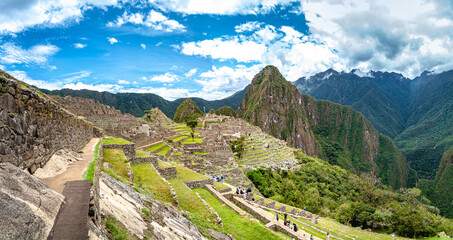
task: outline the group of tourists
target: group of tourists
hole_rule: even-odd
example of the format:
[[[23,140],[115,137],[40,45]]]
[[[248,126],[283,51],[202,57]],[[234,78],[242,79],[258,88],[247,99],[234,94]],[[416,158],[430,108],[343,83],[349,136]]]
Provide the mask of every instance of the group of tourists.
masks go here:
[[[255,201],[252,191],[252,189],[250,188],[246,189],[248,190],[237,188],[236,193],[236,194],[240,195],[244,195],[244,200]]]
[[[219,177],[214,175],[214,176],[211,177],[215,180],[213,181],[219,182],[223,182],[224,178],[224,176],[222,175]]]
[[[292,230],[296,232],[299,230],[297,224],[295,223],[294,222],[291,226],[291,222],[288,218],[288,214],[286,212],[284,215],[284,225]],[[279,216],[277,212],[276,215],[276,221],[279,221]]]

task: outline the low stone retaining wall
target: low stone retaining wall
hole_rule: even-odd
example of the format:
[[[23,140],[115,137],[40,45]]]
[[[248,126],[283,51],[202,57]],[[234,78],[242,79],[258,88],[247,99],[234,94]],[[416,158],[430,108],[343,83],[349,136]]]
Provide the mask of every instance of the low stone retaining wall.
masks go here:
[[[125,155],[128,160],[133,160],[137,157],[136,156],[135,144],[110,144],[108,145],[104,145],[104,148],[107,149],[122,149]]]
[[[161,176],[168,180],[169,179],[174,179],[178,178],[178,175],[176,167],[172,167],[162,168],[157,167],[158,170]]]
[[[157,168],[158,165],[158,161],[157,157],[150,156],[152,157],[135,157],[135,158],[131,160],[131,164],[150,163]]]
[[[94,204],[94,206],[90,210],[91,212],[92,209],[93,213],[91,216],[95,225],[99,228],[102,226],[101,218],[100,197],[101,199],[100,192],[100,183],[99,178],[101,170],[101,167],[103,163],[103,143],[101,142],[98,149],[98,157],[97,159],[98,161],[95,167],[95,173],[93,179],[93,184],[91,190],[91,197],[90,202]]]
[[[268,224],[270,221],[270,220],[266,218],[256,211],[248,206],[249,205],[245,204],[238,199],[238,198],[233,196],[232,198],[233,202],[234,203],[242,209],[244,210],[255,217],[256,218],[263,222],[264,224]]]
[[[225,188],[225,189],[218,190],[220,194],[221,193],[223,193],[230,192],[232,190],[229,186],[229,188]]]
[[[185,182],[184,184],[191,189],[203,187],[206,185],[213,185],[213,179],[209,178],[208,179],[198,180]]]
[[[303,240],[305,240],[296,235],[294,231],[287,227],[284,227],[277,224],[274,224],[270,227],[269,228],[275,231],[278,231],[283,233],[293,238],[294,239]]]

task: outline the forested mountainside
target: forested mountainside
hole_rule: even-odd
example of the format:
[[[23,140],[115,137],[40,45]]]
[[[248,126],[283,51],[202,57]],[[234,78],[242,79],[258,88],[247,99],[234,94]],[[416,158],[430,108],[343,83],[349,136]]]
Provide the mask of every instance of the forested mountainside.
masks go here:
[[[292,146],[301,150],[308,155],[317,156],[328,161],[332,164],[337,165],[356,173],[372,171],[381,178],[384,183],[396,188],[407,186],[409,182],[416,179],[415,172],[411,171],[405,159],[390,139],[378,133],[369,121],[360,113],[351,108],[327,101],[319,101],[310,96],[301,94],[296,87],[286,80],[274,66],[268,66],[255,76],[238,109],[238,115],[251,123],[260,127],[265,131],[278,138],[284,139]]]
[[[323,99],[349,106],[364,114],[378,131],[391,137],[421,178],[434,179],[442,155],[453,143],[453,94],[453,70],[437,74],[426,71],[416,78],[411,80],[397,73],[377,72],[362,73],[356,69],[348,73],[340,73],[330,69],[311,77],[301,78],[293,83],[303,94],[308,94],[318,99]]]
[[[50,90],[41,89],[41,91],[49,95],[67,96],[89,98],[93,99],[101,103],[115,108],[122,111],[124,113],[128,113],[138,117],[142,117],[145,111],[157,107],[165,113],[169,118],[173,119],[175,113],[177,108],[186,98],[177,99],[173,101],[169,101],[155,94],[149,93],[116,93],[102,92],[87,90],[77,90],[65,89],[48,91]],[[218,109],[225,106],[229,106],[236,110],[248,87],[247,87],[242,90],[230,96],[223,99],[210,101],[200,98],[191,98],[201,110],[208,112],[211,109]]]

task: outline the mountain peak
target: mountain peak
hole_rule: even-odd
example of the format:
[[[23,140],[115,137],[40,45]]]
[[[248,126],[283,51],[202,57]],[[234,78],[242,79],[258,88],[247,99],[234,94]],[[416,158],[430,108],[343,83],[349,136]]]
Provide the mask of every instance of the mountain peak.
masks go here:
[[[272,65],[268,65],[262,69],[258,74],[256,74],[252,81],[251,85],[255,86],[259,86],[260,85],[264,82],[277,83],[286,83],[287,81],[282,75],[278,69],[278,68]]]

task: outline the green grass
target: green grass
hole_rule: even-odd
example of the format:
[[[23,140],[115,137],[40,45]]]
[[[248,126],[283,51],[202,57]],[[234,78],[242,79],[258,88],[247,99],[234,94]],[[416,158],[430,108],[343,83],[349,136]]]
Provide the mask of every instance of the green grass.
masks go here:
[[[226,185],[221,183],[217,182],[214,181],[214,185],[216,189],[220,191],[220,190],[229,188],[230,187]]]
[[[113,217],[108,217],[103,220],[105,226],[107,230],[107,234],[108,239],[122,240],[137,239],[132,236],[131,236],[126,228]]]
[[[182,140],[187,138],[187,136],[179,136],[170,140],[172,140],[172,142],[178,142]]]
[[[231,234],[234,238],[239,239],[264,239],[268,240],[277,239],[292,239],[287,236],[283,234],[278,232],[274,232],[266,228],[261,224],[245,216],[241,216],[233,210],[227,206],[222,203],[210,193],[206,189],[198,188],[193,190],[193,191],[198,193],[210,206],[214,208],[221,218],[222,218],[225,231]]]
[[[168,145],[166,146],[161,150],[157,153],[157,154],[162,156],[168,153],[171,149]]]
[[[83,176],[83,180],[90,180],[91,182],[92,185],[95,172],[95,168],[98,161],[99,149],[100,144],[102,141],[103,140],[99,140],[95,147],[92,161],[88,166],[87,170],[84,172]]]
[[[174,156],[178,156],[182,154],[181,153],[177,151],[173,153]]]
[[[143,189],[147,192],[154,198],[163,202],[165,202],[174,206],[176,205],[173,197],[171,194],[171,190],[169,185],[165,182],[162,179],[158,174],[152,167],[150,163],[143,163],[139,164],[135,164],[131,165],[134,175],[134,183],[139,187]]]
[[[117,172],[120,176],[127,178],[129,169],[127,164],[127,160],[126,157],[121,149],[103,149],[103,161],[109,163]]]
[[[130,142],[124,139],[118,138],[109,138],[111,137],[104,139],[104,145],[119,144],[132,144],[132,142]]]
[[[163,161],[159,160],[158,159],[158,164],[159,168],[164,168],[171,167],[173,166]]]
[[[153,152],[161,148],[165,145],[167,144],[164,143],[161,143],[154,145],[147,149],[146,150],[150,152]]]
[[[207,152],[196,152],[195,150],[194,154],[203,155],[209,155],[209,153]]]
[[[189,169],[178,165],[176,164],[171,164],[174,165],[176,168],[178,173],[178,177],[181,181],[185,182],[197,180],[207,179],[209,177],[207,177]]]
[[[141,150],[137,150],[136,152],[136,156],[139,157],[148,157],[152,156],[150,154],[146,152]]]
[[[169,181],[175,191],[178,198],[179,205],[184,211],[188,212],[189,219],[203,232],[208,228],[214,229],[218,231],[225,232],[220,225],[215,223],[216,219],[216,215],[209,210],[192,190],[188,189],[179,179],[171,179],[167,181]]]
[[[188,139],[181,142],[183,144],[189,144],[198,143],[202,143],[203,139],[204,138],[193,138],[192,140],[192,137],[189,137]]]

